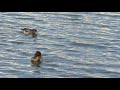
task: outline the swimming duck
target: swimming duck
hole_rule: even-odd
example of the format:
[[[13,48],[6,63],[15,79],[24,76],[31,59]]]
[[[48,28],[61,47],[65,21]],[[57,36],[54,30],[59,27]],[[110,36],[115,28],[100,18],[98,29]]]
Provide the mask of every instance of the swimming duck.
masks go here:
[[[41,64],[43,60],[41,54],[41,52],[37,51],[36,52],[34,55],[34,57],[32,57],[31,61],[32,65],[39,66],[39,64]]]
[[[20,32],[26,35],[32,35],[34,37],[38,35],[36,34],[38,34],[36,29],[22,28],[24,29],[20,29],[23,31]]]

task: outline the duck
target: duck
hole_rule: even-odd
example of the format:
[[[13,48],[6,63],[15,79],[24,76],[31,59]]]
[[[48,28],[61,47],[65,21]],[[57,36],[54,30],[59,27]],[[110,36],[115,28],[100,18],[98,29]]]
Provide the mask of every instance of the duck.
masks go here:
[[[22,28],[24,29],[20,29],[23,31],[20,32],[26,35],[32,35],[34,37],[38,35],[36,34],[38,34],[36,29]]]
[[[31,62],[33,66],[39,66],[42,62],[43,61],[42,56],[40,51],[36,51],[36,53],[35,53],[33,58],[32,56]]]

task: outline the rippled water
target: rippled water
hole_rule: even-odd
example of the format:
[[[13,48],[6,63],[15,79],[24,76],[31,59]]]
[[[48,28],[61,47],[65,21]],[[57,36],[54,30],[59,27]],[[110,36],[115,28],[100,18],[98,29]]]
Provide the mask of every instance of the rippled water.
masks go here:
[[[120,20],[120,12],[1,12],[0,15],[0,78],[57,78],[93,78],[100,77],[98,78],[111,77],[115,78],[120,76]],[[35,67],[31,66],[31,62],[30,61],[36,51],[41,51],[44,60],[40,67]],[[22,28],[36,28],[40,34],[36,38],[32,38],[32,36],[26,36],[17,32]]]

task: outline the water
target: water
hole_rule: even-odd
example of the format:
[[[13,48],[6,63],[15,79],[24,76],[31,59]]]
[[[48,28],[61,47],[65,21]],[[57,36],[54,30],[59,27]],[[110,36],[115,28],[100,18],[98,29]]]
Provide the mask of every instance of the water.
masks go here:
[[[0,15],[0,78],[107,78],[105,77],[111,78],[111,77],[115,78],[120,77],[120,20],[120,12],[1,12]],[[44,60],[40,67],[35,67],[31,66],[31,62],[30,61],[36,51],[41,51]],[[39,34],[37,38],[32,38],[32,36],[26,36],[17,32],[22,28],[35,28],[38,30]]]

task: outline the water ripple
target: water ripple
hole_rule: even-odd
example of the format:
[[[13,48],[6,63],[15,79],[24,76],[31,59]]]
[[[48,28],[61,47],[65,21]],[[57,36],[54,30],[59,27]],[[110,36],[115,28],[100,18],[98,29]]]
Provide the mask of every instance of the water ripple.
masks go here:
[[[89,78],[87,77],[94,78],[108,78],[115,77],[113,78],[119,77],[120,72],[119,68],[120,60],[119,62],[120,54],[120,37],[119,33],[120,33],[119,29],[120,13],[118,12],[18,12],[4,12],[0,14],[1,19],[0,22],[0,49],[1,47],[0,54],[0,78],[37,78]],[[31,66],[31,59],[36,51],[41,51],[44,60],[40,67],[35,67]],[[17,32],[22,28],[36,28],[38,31],[38,37],[33,39],[31,35],[24,35]]]

